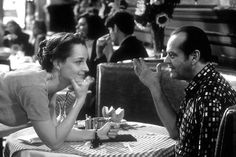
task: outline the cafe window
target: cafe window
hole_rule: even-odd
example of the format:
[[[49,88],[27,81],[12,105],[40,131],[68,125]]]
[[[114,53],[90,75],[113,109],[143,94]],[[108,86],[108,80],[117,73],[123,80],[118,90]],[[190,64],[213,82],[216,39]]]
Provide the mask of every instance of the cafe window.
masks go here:
[[[25,12],[26,0],[3,0],[3,15],[4,13],[3,19],[3,23],[7,23],[8,21],[13,20],[17,22],[22,28],[25,28]]]

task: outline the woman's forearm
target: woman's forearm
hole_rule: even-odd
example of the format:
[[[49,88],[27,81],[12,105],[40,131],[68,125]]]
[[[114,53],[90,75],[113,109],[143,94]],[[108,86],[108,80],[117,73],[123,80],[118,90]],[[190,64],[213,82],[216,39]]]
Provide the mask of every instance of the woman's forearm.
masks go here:
[[[63,121],[58,125],[56,131],[57,129],[57,134],[58,138],[63,137],[67,137],[71,130],[74,124],[81,109],[84,103],[85,99],[85,96],[84,98],[76,99],[75,103],[74,104],[69,113]]]
[[[66,141],[86,141],[91,140],[95,138],[95,130],[93,129],[83,130],[76,128],[72,128],[68,136],[67,135]]]
[[[76,99],[76,100],[70,112],[64,120],[56,125],[54,124],[53,119],[46,121],[32,121],[35,130],[41,139],[46,145],[52,149],[58,149],[64,142],[67,138],[70,133],[73,126],[76,120],[78,114],[83,105],[85,98],[86,97],[80,99]],[[55,116],[54,119],[56,118]]]

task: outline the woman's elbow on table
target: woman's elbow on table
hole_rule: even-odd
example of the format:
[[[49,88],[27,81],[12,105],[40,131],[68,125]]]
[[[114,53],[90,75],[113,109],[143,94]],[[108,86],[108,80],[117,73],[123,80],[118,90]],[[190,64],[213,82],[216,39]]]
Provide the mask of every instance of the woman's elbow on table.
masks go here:
[[[64,142],[63,143],[57,144],[45,144],[52,150],[56,150],[62,147],[62,146]]]
[[[50,149],[55,150],[60,148],[63,144],[67,136],[65,132],[60,134],[58,132],[58,128],[54,126],[53,125],[50,120],[48,121],[32,121],[32,123],[36,133],[37,133],[39,137],[45,145],[47,145]]]
[[[49,139],[40,138],[45,145],[49,147],[49,148],[53,150],[57,150],[57,149],[61,148],[61,147],[64,143],[64,141],[60,140],[61,141],[54,139],[56,140],[51,139],[47,138]]]

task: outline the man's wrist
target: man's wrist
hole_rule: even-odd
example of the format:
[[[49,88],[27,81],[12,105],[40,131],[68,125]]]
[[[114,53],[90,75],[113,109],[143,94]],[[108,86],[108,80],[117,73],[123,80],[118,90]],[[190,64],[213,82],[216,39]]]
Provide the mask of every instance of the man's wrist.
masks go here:
[[[152,81],[154,82],[150,83],[147,85],[150,90],[153,91],[157,92],[161,92],[161,85],[159,81]],[[151,82],[151,81],[150,80],[150,82]]]

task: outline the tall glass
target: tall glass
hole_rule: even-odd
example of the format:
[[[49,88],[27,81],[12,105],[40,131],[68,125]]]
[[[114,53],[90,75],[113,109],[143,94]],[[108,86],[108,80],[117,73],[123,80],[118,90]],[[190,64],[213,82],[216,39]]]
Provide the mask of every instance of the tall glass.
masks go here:
[[[156,70],[162,74],[162,76],[167,77],[171,77],[172,75],[172,73],[171,64],[166,62],[161,63],[157,64],[156,69]]]

